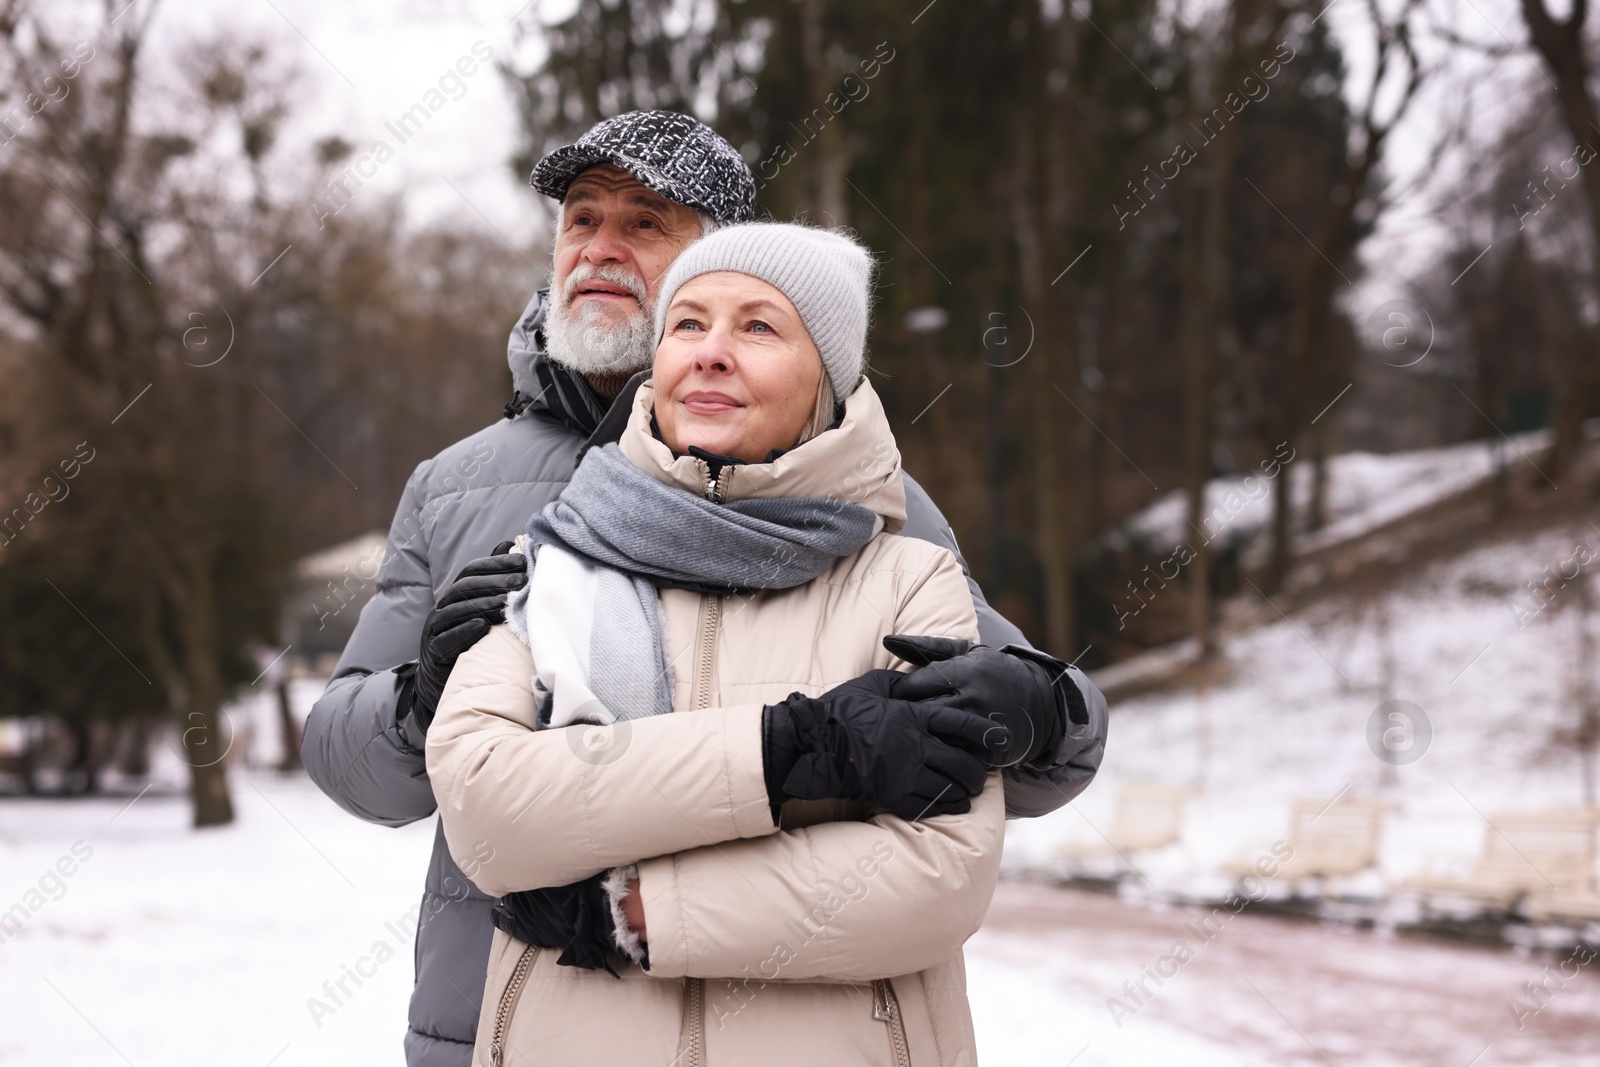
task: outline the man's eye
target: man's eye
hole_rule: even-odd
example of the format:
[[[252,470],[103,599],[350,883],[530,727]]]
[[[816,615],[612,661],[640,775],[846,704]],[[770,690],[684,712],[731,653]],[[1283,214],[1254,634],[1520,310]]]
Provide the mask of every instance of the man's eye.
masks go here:
[[[641,228],[654,229],[659,229],[659,225],[655,220],[646,218],[648,219],[641,219],[638,224]]]
[[[572,220],[574,225],[583,225],[585,226],[594,224],[593,217],[586,214],[577,214]]]

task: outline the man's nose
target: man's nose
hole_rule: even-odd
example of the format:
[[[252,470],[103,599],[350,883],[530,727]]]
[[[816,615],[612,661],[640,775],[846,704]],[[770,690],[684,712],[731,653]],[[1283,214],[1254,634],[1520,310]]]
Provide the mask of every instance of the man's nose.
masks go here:
[[[624,234],[618,225],[609,221],[602,224],[586,244],[583,251],[583,260],[594,264],[626,262],[631,256],[631,251]]]

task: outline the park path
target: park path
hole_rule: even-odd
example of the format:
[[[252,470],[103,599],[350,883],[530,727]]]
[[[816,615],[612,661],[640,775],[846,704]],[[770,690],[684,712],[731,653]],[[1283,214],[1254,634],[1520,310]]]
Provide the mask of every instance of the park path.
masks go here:
[[[1019,881],[1002,881],[983,929],[967,946],[975,1013],[986,1064],[1049,1064],[1088,1067],[1128,1064],[1314,1064],[1323,1067],[1414,1065],[1461,1067],[1600,1065],[1600,958],[1579,969],[1563,986],[1548,977],[1544,1007],[1518,1022],[1509,1001],[1538,1006],[1522,987],[1563,958],[1405,937],[1382,937],[1372,932],[1248,913],[1210,924],[1215,933],[1204,941],[1204,909],[1129,904],[1112,895]],[[1123,985],[1141,981],[1152,995],[1134,997]],[[1179,941],[1191,957],[1180,963]],[[1151,973],[1170,973],[1158,985]]]

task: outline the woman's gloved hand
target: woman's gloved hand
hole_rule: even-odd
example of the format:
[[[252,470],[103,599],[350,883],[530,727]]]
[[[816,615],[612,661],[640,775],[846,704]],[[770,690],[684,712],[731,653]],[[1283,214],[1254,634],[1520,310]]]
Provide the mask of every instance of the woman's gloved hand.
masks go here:
[[[969,812],[970,798],[984,787],[986,767],[973,753],[982,753],[995,724],[971,711],[943,704],[923,704],[892,696],[893,686],[905,676],[891,670],[873,670],[814,699],[795,692],[786,700],[763,709],[765,780],[774,815],[785,800],[839,798],[865,801],[907,819]]]
[[[1081,710],[1082,698],[1070,677],[1067,664],[1034,650],[1011,645],[999,650],[957,639],[908,635],[890,635],[882,640],[886,649],[920,669],[896,677],[892,695],[902,699],[934,702],[985,717],[996,727],[982,756],[990,768],[1025,764],[1057,753],[1075,700]]]
[[[615,926],[603,884],[607,872],[602,872],[585,880],[562,887],[514,892],[502,898],[492,911],[495,927],[523,942],[545,948],[564,950],[557,964],[593,970],[602,968],[616,975],[606,958],[607,949],[614,949]]]

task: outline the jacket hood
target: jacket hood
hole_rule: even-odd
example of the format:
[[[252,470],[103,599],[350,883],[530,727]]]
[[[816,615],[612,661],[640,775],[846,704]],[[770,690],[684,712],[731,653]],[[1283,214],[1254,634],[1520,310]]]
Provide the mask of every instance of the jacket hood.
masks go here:
[[[536,398],[542,393],[535,376],[535,365],[547,359],[542,328],[546,313],[549,289],[539,289],[533,296],[511,332],[508,341],[507,361],[512,375],[514,389],[525,398]],[[537,411],[546,406],[538,399],[529,405]]]
[[[839,425],[786,452],[771,462],[734,465],[725,485],[726,499],[787,498],[836,499],[868,508],[883,519],[886,532],[897,533],[906,522],[906,501],[901,458],[881,403],[870,383],[865,381],[845,402],[845,414]],[[618,442],[622,452],[631,462],[658,479],[699,495],[706,491],[708,464],[692,456],[676,456],[654,434],[651,423],[655,397],[653,381],[646,381],[637,389],[626,429]]]

